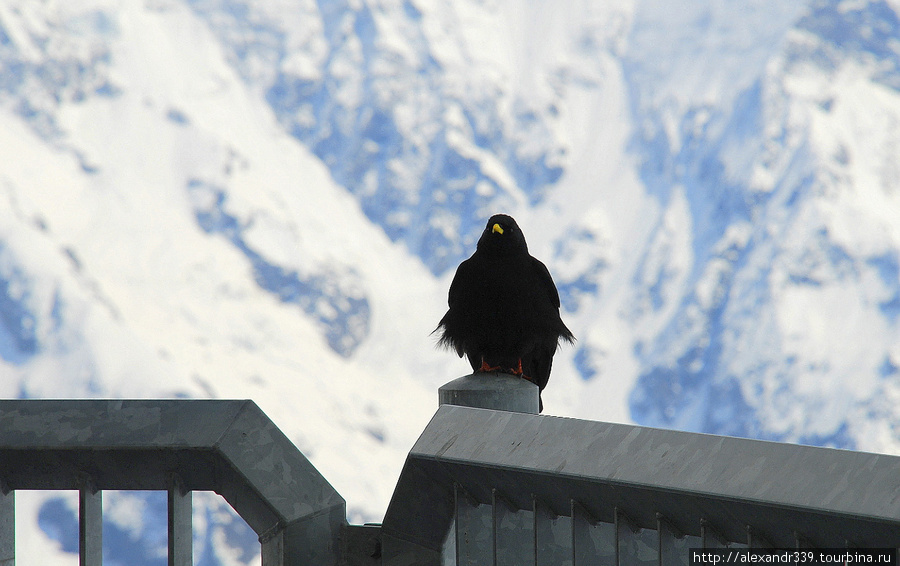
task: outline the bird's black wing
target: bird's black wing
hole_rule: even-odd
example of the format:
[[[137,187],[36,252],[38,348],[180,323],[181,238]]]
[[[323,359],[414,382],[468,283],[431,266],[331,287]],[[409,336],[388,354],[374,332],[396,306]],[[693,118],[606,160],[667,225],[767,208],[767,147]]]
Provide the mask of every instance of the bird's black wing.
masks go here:
[[[450,286],[448,294],[448,311],[439,323],[437,331],[443,329],[442,335],[439,341],[439,345],[454,349],[461,358],[464,354],[464,345],[461,336],[456,335],[458,323],[452,318],[461,316],[460,310],[465,308],[466,297],[471,295],[470,287],[473,275],[470,273],[472,269],[472,257],[461,263],[458,267]]]
[[[536,274],[547,296],[552,299],[553,304],[556,308],[560,308],[560,301],[558,291],[548,269],[543,262],[531,256],[534,271]]]
[[[455,274],[450,286],[448,294],[448,307],[452,309],[459,304],[461,298],[465,293],[464,288],[469,278],[467,272],[468,270],[469,258],[460,263]]]
[[[570,343],[574,343],[575,337],[562,321],[558,312],[561,304],[557,288],[546,266],[539,260],[532,257],[533,263],[533,268],[537,274],[541,285],[548,298],[552,300],[552,304],[557,309],[556,314],[558,325],[559,334],[556,339],[562,339]]]

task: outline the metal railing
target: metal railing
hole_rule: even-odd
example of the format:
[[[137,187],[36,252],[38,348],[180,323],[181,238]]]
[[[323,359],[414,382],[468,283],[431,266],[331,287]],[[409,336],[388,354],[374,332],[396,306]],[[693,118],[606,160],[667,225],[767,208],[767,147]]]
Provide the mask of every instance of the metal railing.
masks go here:
[[[383,564],[532,565],[687,565],[689,548],[749,547],[900,548],[900,457],[647,428],[634,426],[445,405],[440,408],[408,456],[383,523]]]
[[[225,499],[259,536],[263,566],[338,564],[344,545],[365,545],[373,533],[347,525],[344,500],[297,449],[252,401],[186,400],[12,400],[0,402],[0,564],[12,563],[15,556],[15,490],[79,490],[80,557],[82,566],[102,564],[102,490],[167,490],[169,565],[190,566],[192,559],[191,491],[215,491]]]
[[[900,461],[898,457],[536,415],[536,386],[518,378],[497,378],[488,403],[473,393],[484,388],[486,378],[469,376],[441,388],[442,401],[476,398],[482,408],[442,405],[409,454],[382,525],[348,525],[343,499],[252,401],[186,400],[0,400],[0,566],[12,565],[15,558],[15,494],[17,490],[78,489],[81,565],[100,565],[102,558],[102,490],[166,490],[168,494],[169,565],[188,566],[192,560],[191,492],[200,490],[220,493],[259,536],[263,566],[314,566],[543,565],[664,566],[686,564],[689,547],[900,547]],[[526,413],[499,410],[513,405]]]

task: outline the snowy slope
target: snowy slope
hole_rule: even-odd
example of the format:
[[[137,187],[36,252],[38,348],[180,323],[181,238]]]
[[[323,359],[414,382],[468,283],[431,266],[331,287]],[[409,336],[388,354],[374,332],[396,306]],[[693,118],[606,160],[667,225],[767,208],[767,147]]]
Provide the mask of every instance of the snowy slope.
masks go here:
[[[104,42],[115,55],[102,70],[118,92],[61,104],[51,112],[58,134],[44,137],[13,111],[3,113],[2,154],[17,156],[4,164],[2,220],[5,312],[4,395],[39,397],[125,396],[136,397],[206,396],[255,399],[345,496],[355,517],[377,518],[384,508],[405,454],[435,408],[435,386],[453,371],[433,349],[428,334],[442,306],[422,299],[439,293],[429,272],[364,219],[355,200],[336,187],[324,167],[300,145],[289,141],[260,102],[247,99],[242,84],[209,46],[215,45],[187,10],[148,11],[136,5],[118,12],[115,33]],[[403,390],[408,403],[397,406],[392,388]],[[398,355],[389,344],[408,344],[409,354]],[[405,292],[395,295],[396,274],[402,274]],[[364,349],[368,355],[352,359],[346,356],[352,349]],[[372,332],[379,337],[360,348],[359,340]],[[419,368],[435,369],[423,384]],[[359,462],[366,461],[366,476],[359,476]]]
[[[755,24],[759,5],[750,2],[741,22],[773,33],[766,41],[750,46],[747,34],[733,29],[734,17],[717,24],[716,9],[707,37],[723,55],[716,70],[697,80],[679,72],[683,86],[638,67],[638,81],[647,74],[660,101],[637,99],[647,120],[642,133],[646,156],[642,177],[662,201],[670,201],[667,214],[689,223],[693,237],[685,261],[670,260],[641,272],[648,282],[658,283],[663,305],[673,309],[653,338],[637,343],[644,367],[631,398],[634,419],[649,424],[875,450],[896,450],[895,414],[884,401],[896,396],[898,264],[898,177],[890,172],[896,159],[896,73],[898,22],[895,9],[884,3],[813,2],[803,10],[763,13],[768,26]],[[755,65],[759,73],[736,79],[747,65]],[[679,99],[683,92],[700,92],[687,103]],[[664,226],[658,236],[661,242],[671,242]]]
[[[559,287],[565,319],[580,340],[559,352],[544,400],[547,413],[899,453],[900,335],[900,195],[900,5],[884,1],[654,1],[305,0],[0,0],[0,394],[9,397],[205,397],[254,399],[347,499],[352,521],[379,520],[407,451],[436,407],[436,387],[468,371],[465,362],[435,348],[430,332],[440,318],[455,265],[471,252],[486,216],[510,211],[524,228],[532,253],[547,262]],[[161,564],[160,501],[152,495],[110,494],[109,562]],[[73,500],[39,493],[20,506],[20,524],[40,525],[19,540],[23,564],[71,557]],[[254,560],[258,544],[214,496],[195,499],[197,564],[236,564]]]

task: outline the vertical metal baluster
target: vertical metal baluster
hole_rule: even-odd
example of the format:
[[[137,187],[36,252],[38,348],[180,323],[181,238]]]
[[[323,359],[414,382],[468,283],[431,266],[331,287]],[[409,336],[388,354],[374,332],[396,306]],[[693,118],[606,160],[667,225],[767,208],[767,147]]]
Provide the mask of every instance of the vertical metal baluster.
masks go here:
[[[172,474],[168,491],[168,566],[192,566],[193,562],[192,553],[192,492],[187,490],[179,476]]]
[[[0,566],[14,566],[15,560],[15,491],[11,490],[7,484],[0,478]]]
[[[455,512],[448,532],[443,544],[441,563],[444,566],[457,566],[456,533],[457,523]]]
[[[627,566],[634,564],[634,558],[631,554],[630,544],[639,530],[637,526],[629,519],[621,509],[615,507],[615,513],[614,517],[615,525],[615,532],[616,566]]]
[[[807,540],[805,536],[798,531],[794,529],[795,548],[799,550],[804,549],[813,548],[813,545]]]
[[[748,538],[747,536],[748,543],[748,547],[753,548],[771,548],[772,545],[759,530],[749,524],[747,527]]]
[[[492,522],[491,526],[492,544],[492,562],[493,566],[498,566],[498,536],[501,520],[502,507],[503,503],[499,499],[498,493],[496,489],[492,489]]]
[[[570,503],[572,522],[572,558],[573,566],[584,566],[597,560],[597,553],[590,535],[590,531],[591,525],[597,522],[576,500],[572,499]]]
[[[629,554],[623,551],[623,547],[628,543],[637,531],[637,529],[634,525],[628,518],[622,510],[616,507],[615,511],[616,531],[616,566],[624,566],[631,562]]]
[[[459,566],[463,564],[463,555],[464,551],[462,546],[465,538],[465,525],[460,513],[461,509],[461,500],[464,496],[461,485],[454,483],[455,517],[455,532],[456,542],[455,546],[456,550],[456,565]]]
[[[701,517],[701,539],[703,548],[709,548],[713,549],[718,548],[727,548],[727,543],[723,536],[714,528],[707,519]]]
[[[585,537],[582,533],[585,529],[585,519],[584,514],[581,510],[579,505],[576,500],[570,498],[570,510],[572,521],[572,539],[571,543],[572,551],[572,562],[573,566],[581,566],[581,555],[584,553],[582,549],[582,541]]]
[[[550,530],[550,523],[552,516],[552,512],[535,497],[532,496],[534,529],[534,560],[536,566],[541,566],[547,564],[549,560],[545,548],[548,542],[552,537]]]
[[[259,538],[261,545],[261,566],[284,566],[284,531],[277,524],[269,531],[262,534]]]
[[[89,477],[85,477],[79,490],[79,544],[80,566],[102,566],[102,493]]]
[[[657,513],[658,549],[658,566],[674,566],[677,557],[675,540],[678,533],[672,528],[661,513]]]
[[[687,535],[674,526],[662,513],[657,513],[657,528],[659,541],[660,566],[689,566],[689,549],[702,546],[700,537]]]
[[[630,529],[630,526],[618,508],[615,508],[614,513],[615,537],[615,562],[616,566],[624,566],[624,563],[621,548],[623,541],[623,529]]]

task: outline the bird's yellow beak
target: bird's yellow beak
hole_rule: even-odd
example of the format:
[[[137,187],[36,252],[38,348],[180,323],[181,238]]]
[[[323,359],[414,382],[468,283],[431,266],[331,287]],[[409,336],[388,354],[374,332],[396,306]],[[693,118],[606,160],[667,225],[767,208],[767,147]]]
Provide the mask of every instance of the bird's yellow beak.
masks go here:
[[[494,233],[498,233],[502,235],[504,232],[501,226],[497,223],[495,223],[492,228],[492,232]]]

